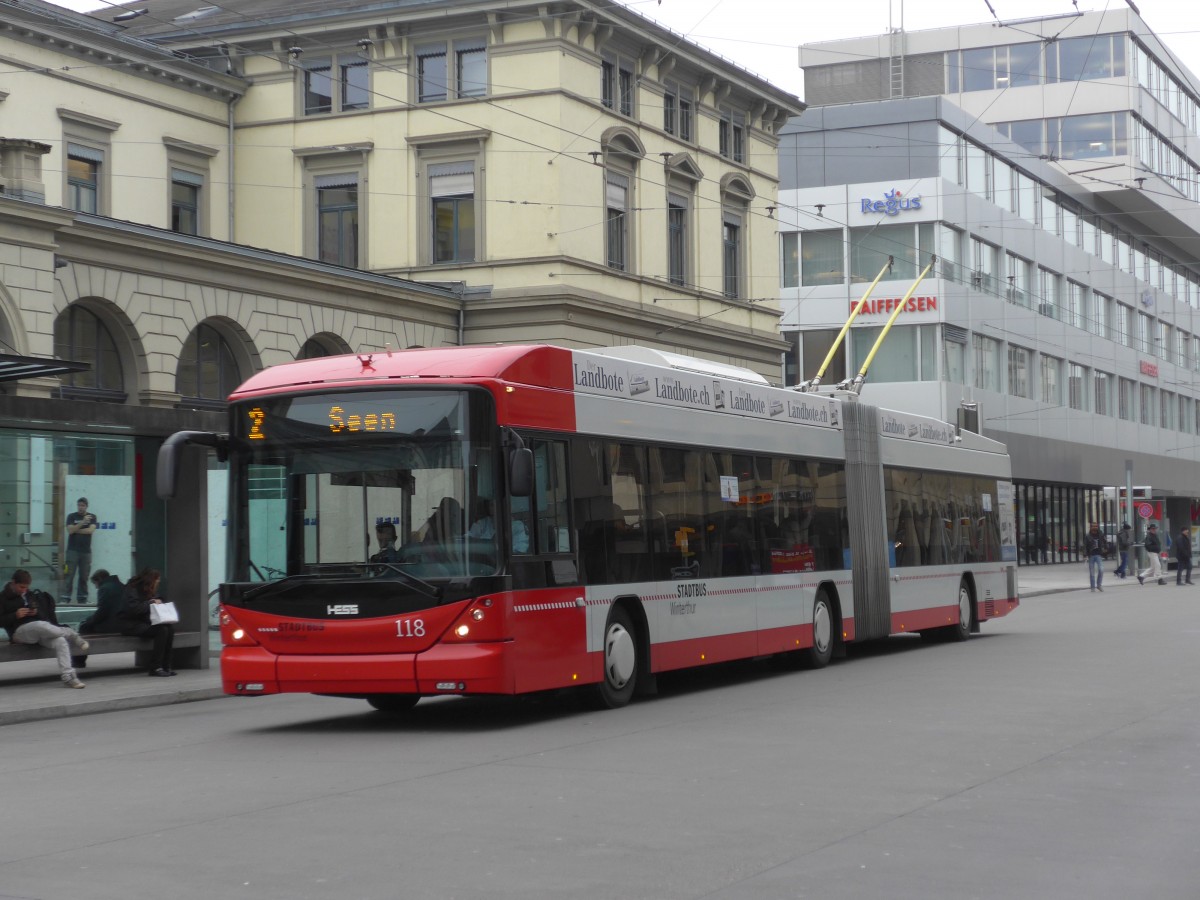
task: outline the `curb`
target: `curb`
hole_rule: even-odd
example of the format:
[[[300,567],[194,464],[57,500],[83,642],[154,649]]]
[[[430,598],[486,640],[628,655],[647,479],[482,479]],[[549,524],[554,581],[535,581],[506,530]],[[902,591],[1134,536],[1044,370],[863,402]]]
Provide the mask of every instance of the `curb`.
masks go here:
[[[140,696],[116,698],[79,703],[61,704],[0,712],[0,726],[96,714],[107,712],[146,708],[215,699],[226,696],[220,687],[181,690],[174,692]]]

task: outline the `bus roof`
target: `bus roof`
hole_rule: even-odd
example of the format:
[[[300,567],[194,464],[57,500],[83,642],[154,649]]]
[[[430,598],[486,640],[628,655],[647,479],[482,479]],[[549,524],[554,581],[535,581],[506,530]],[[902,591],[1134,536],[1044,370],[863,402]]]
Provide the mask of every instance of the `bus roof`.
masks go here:
[[[230,396],[231,402],[274,394],[341,388],[384,387],[398,383],[435,383],[440,380],[467,383],[493,383],[534,388],[514,395],[498,394],[505,420],[514,425],[574,427],[579,416],[610,416],[596,402],[628,401],[647,411],[637,418],[653,422],[653,408],[664,407],[841,431],[844,416],[839,412],[843,404],[861,402],[844,394],[806,394],[770,386],[762,377],[747,369],[642,347],[576,350],[549,345],[508,345],[477,345],[354,354],[306,359],[271,367],[252,376]],[[912,413],[878,409],[881,437],[905,443],[949,445],[992,453],[1006,453],[1004,444],[971,432],[961,432],[941,420]]]

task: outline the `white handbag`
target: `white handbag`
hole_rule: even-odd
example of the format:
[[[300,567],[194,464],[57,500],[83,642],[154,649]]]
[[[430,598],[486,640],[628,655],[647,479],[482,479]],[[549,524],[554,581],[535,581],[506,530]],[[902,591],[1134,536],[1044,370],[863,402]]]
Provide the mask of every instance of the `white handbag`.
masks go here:
[[[149,607],[150,621],[151,625],[166,624],[174,624],[179,622],[179,616],[174,602],[164,602],[162,603],[151,603]]]

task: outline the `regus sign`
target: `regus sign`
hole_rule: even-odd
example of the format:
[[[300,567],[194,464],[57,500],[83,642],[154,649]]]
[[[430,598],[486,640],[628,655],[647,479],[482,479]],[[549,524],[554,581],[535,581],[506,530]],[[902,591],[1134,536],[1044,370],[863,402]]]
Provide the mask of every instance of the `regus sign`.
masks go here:
[[[896,188],[890,192],[886,192],[882,200],[867,198],[861,198],[861,213],[881,213],[891,216],[898,215],[901,211],[916,210],[922,207],[920,196],[912,197],[903,197],[901,192]]]

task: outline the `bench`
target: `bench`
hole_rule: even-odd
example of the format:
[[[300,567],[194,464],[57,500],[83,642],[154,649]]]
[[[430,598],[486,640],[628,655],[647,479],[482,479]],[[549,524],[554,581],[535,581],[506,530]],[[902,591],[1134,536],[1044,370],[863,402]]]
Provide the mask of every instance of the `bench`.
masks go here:
[[[83,636],[89,643],[88,656],[103,654],[130,652],[135,653],[135,665],[147,669],[152,661],[152,642],[138,637],[115,634],[89,634]],[[175,631],[173,644],[172,663],[173,668],[205,668],[208,637],[206,633]],[[56,658],[54,651],[41,646],[11,642],[3,639],[6,635],[0,630],[0,662]]]

